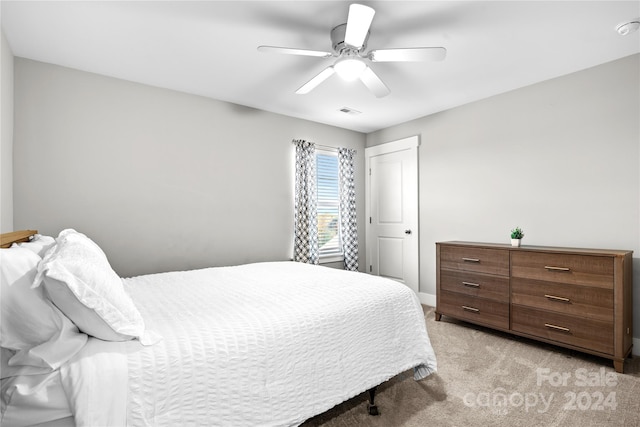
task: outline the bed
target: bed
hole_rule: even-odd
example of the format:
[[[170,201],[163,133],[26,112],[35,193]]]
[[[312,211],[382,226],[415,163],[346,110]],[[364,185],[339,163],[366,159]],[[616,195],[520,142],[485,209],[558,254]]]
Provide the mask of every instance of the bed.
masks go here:
[[[374,387],[411,368],[417,381],[436,371],[436,358],[429,341],[421,306],[415,294],[403,284],[376,276],[287,261],[258,263],[119,278],[109,265],[105,254],[88,236],[68,228],[55,238],[37,234],[34,230],[2,236],[2,344],[2,425],[153,426],[196,425],[247,426],[295,426],[369,389],[374,414]]]

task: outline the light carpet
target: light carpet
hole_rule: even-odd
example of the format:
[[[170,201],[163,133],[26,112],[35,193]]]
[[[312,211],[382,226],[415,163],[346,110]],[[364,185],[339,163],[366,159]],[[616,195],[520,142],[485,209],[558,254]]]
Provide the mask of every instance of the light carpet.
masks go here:
[[[640,357],[626,359],[624,374],[616,373],[609,360],[480,327],[443,316],[442,321],[434,321],[434,308],[423,306],[428,330],[438,361],[438,372],[421,381],[413,380],[411,371],[400,374],[378,387],[375,401],[382,415],[370,416],[367,412],[367,394],[363,393],[305,422],[303,427],[385,426],[461,426],[564,426],[596,427],[607,426],[640,426]]]

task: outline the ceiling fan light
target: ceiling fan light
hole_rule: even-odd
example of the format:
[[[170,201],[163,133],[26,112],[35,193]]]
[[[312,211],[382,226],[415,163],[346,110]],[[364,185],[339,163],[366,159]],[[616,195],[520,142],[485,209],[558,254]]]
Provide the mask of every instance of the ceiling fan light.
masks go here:
[[[336,72],[343,80],[347,81],[351,81],[355,80],[359,78],[366,67],[366,64],[362,60],[355,58],[342,58],[335,62],[334,67]]]

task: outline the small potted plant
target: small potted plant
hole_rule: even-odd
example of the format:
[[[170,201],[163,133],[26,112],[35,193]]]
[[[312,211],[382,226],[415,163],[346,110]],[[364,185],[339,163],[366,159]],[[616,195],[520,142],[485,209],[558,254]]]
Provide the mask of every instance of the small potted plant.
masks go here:
[[[515,247],[519,247],[521,243],[521,239],[525,236],[523,230],[519,227],[517,227],[511,230],[511,245]]]

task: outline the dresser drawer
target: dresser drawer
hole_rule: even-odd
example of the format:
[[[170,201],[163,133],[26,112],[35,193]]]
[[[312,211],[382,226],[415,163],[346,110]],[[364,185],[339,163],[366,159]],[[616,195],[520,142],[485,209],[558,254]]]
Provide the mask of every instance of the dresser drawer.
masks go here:
[[[614,275],[614,262],[611,257],[601,256],[519,251],[511,251],[511,277],[525,278],[544,281],[613,289]]]
[[[498,301],[508,303],[509,301],[509,278],[501,276],[488,275],[470,272],[443,270],[440,277],[440,286],[442,290],[451,291]]]
[[[538,281],[519,278],[511,278],[511,303],[560,313],[573,315],[591,319],[609,322],[613,321],[613,289],[579,286],[559,283]]]
[[[607,322],[571,316],[563,314],[530,308],[512,304],[511,309],[511,330],[583,348],[608,354],[613,354],[614,350],[613,327],[613,322]]]
[[[505,250],[470,247],[442,246],[440,249],[440,267],[443,269],[468,271],[507,276],[509,275],[509,251]]]
[[[497,328],[505,329],[509,329],[509,304],[456,293],[441,291],[438,307],[438,311],[442,314],[449,315],[456,318],[472,322]]]

